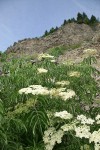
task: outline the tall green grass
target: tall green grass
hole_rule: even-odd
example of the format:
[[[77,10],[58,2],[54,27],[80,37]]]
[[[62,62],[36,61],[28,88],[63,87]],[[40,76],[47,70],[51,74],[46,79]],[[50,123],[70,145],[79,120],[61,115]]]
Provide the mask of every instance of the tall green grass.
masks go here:
[[[69,46],[63,45],[62,45],[52,48],[51,48],[47,51],[52,55],[56,57],[57,57],[64,54],[65,52],[79,48],[81,45],[81,43],[77,44],[74,44]]]
[[[0,134],[0,150],[44,150],[45,146],[43,142],[43,136],[46,129],[54,124],[54,121],[48,117],[48,112],[52,114],[53,112],[66,110],[71,113],[75,116],[82,113],[93,118],[99,113],[99,108],[95,108],[91,105],[94,103],[96,96],[99,92],[99,87],[92,75],[99,72],[90,65],[89,61],[84,61],[77,65],[65,65],[61,64],[57,65],[47,60],[37,63],[33,65],[28,61],[22,59],[16,60],[14,59],[9,62],[4,62],[2,68],[3,72],[9,72],[9,74],[0,76]],[[25,94],[20,95],[18,91],[23,88],[29,87],[31,85],[41,85],[48,88],[49,90],[53,88],[60,88],[60,86],[55,84],[57,81],[61,81],[63,80],[67,80],[71,83],[65,86],[66,89],[70,89],[75,90],[76,96],[68,100],[64,101],[59,97],[52,97],[49,95],[43,96],[45,95],[35,95],[29,94],[25,95]],[[68,134],[67,137],[65,135],[65,141],[60,146],[56,145],[54,148],[55,150],[59,149],[59,150],[63,149],[72,150],[78,150],[82,142],[82,141],[70,137],[72,136]],[[80,72],[80,77],[70,77],[68,73],[74,71]],[[37,68],[44,68],[49,71],[45,74],[40,74],[37,72]],[[60,52],[58,54],[54,54],[52,49],[51,54],[58,56]],[[89,111],[84,108],[87,106],[89,107]],[[69,143],[68,145],[67,140]]]

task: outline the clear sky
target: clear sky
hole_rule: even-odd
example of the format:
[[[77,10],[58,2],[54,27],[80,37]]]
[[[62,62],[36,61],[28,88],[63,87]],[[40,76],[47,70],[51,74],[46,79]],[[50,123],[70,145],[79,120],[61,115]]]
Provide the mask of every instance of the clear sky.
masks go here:
[[[66,20],[71,18],[74,17],[76,18],[78,12],[85,12],[88,16],[89,18],[92,14],[94,15],[98,18],[99,17],[100,19],[100,0],[0,0],[0,51],[2,51],[6,50],[8,46],[13,45],[13,43],[25,38],[29,38],[38,37],[44,34],[45,30],[49,30],[52,27],[60,26],[63,22],[65,18]]]

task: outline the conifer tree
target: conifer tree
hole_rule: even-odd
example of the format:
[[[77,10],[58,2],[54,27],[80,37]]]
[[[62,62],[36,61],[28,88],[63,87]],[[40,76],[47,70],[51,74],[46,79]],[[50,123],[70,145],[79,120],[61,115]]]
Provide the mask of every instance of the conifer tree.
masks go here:
[[[67,23],[67,21],[65,19],[63,25],[66,25]]]
[[[83,24],[83,15],[82,14],[78,12],[77,17],[77,23],[81,24],[82,22]]]
[[[49,32],[50,33],[52,33],[56,30],[52,27]]]
[[[58,29],[58,27],[56,25],[55,31],[59,30]]]
[[[84,25],[85,24],[89,24],[89,19],[87,15],[83,12],[83,16],[82,14],[83,20]]]
[[[44,34],[44,36],[47,36],[48,35],[48,31],[46,30]]]
[[[70,21],[71,22],[76,22],[75,18],[71,18]]]
[[[98,22],[98,21],[94,15],[92,15],[90,19],[90,24],[93,24]]]

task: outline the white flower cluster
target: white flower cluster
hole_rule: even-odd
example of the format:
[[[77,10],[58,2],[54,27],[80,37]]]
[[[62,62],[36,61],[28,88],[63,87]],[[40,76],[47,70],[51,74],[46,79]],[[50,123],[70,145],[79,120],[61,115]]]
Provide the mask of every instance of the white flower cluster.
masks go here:
[[[71,71],[71,73],[70,71],[68,75],[71,77],[74,77],[72,76],[76,77],[80,77],[81,73],[80,75],[80,72],[76,71]]]
[[[60,111],[62,112],[57,112],[53,115],[56,117],[58,117],[62,119],[70,119],[74,116],[66,111]]]
[[[92,124],[96,121],[90,118],[86,118],[86,116],[82,115],[78,115],[77,118],[77,120],[81,121],[81,124]]]
[[[54,88],[50,89],[50,95],[53,96],[58,96],[60,92],[65,91],[67,89],[65,88],[59,88],[55,89],[57,88]]]
[[[19,94],[23,94],[23,93],[27,94],[32,93],[32,89],[28,87],[29,88],[24,88],[19,90]]]
[[[83,54],[90,56],[93,56],[97,54],[97,50],[95,49],[85,49],[84,51],[83,49]]]
[[[61,85],[62,86],[69,85],[71,83],[68,81],[63,81],[65,80],[56,82],[56,85]]]
[[[46,132],[45,130],[43,140],[44,141],[46,150],[52,150],[56,142],[59,144],[60,142],[61,144],[61,140],[64,134],[65,133],[61,130],[55,131],[57,130],[53,127],[49,128]]]
[[[75,126],[75,123],[68,123],[70,124],[66,124],[61,127],[62,130],[65,131],[69,131],[74,130]]]
[[[56,88],[58,89],[54,88],[50,90],[50,95],[53,96],[57,97],[61,97],[62,100],[66,101],[66,100],[71,98],[75,96],[76,95],[74,91],[70,89],[67,89],[67,92],[65,92],[66,88]]]
[[[46,150],[52,150],[54,146],[57,143],[55,142],[60,143],[61,143],[61,139],[66,132],[69,131],[75,131],[75,136],[82,139],[83,138],[85,138],[89,140],[89,144],[90,143],[94,142],[94,146],[95,150],[100,150],[100,129],[97,131],[92,132],[94,133],[89,132],[91,131],[90,129],[90,125],[94,124],[96,119],[96,121],[100,120],[100,116],[99,114],[95,117],[95,120],[91,119],[92,118],[87,118],[87,117],[83,115],[79,115],[74,119],[72,114],[68,113],[65,109],[65,111],[62,111],[54,113],[54,117],[59,117],[59,118],[67,120],[68,119],[72,119],[73,117],[73,120],[68,120],[71,121],[67,123],[63,125],[62,125],[58,131],[55,130],[55,128],[49,128],[46,132],[45,130],[44,139],[43,137],[44,141],[44,142],[46,146]]]
[[[43,68],[38,68],[37,70],[39,74],[42,73],[47,73],[49,71]]]
[[[74,136],[81,138],[85,137],[83,138],[89,138],[91,134],[90,131],[90,127],[86,125],[81,125],[83,126],[79,126],[77,127],[76,125],[75,129],[76,135]]]
[[[100,150],[100,143],[97,144],[97,143],[94,145],[95,149],[96,150]]]
[[[50,60],[50,62],[54,62],[55,64],[56,60],[55,59],[51,59],[53,60]]]
[[[53,59],[55,57],[46,53],[42,53],[38,56],[38,60],[42,60],[44,57],[44,59],[47,58]]]
[[[20,90],[19,89],[19,94],[24,94],[22,93],[27,94],[29,94],[30,93],[34,95],[40,95],[38,94],[43,95],[48,95],[49,93],[48,89],[45,87],[40,86],[42,85],[32,85],[27,88],[24,88]]]
[[[19,94],[23,94],[21,93],[27,94],[32,93],[34,95],[40,95],[38,94],[45,95],[50,95],[52,98],[52,96],[59,97],[60,96],[64,101],[68,99],[73,97],[74,95],[75,97],[75,92],[73,90],[69,89],[68,88],[67,92],[63,92],[67,89],[65,88],[59,88],[55,89],[57,88],[53,88],[49,90],[47,89],[49,88],[43,87],[40,85],[32,85],[26,88],[22,88],[24,89],[19,90]]]
[[[94,131],[90,136],[89,142],[91,143],[92,142],[96,143],[95,144],[95,150],[100,150],[100,128],[98,131]]]
[[[75,96],[76,95],[74,91],[70,89],[68,89],[67,92],[60,92],[59,95],[65,102],[66,100],[71,98]]]
[[[95,119],[96,119],[96,123],[99,124],[100,124],[100,115],[98,114]]]

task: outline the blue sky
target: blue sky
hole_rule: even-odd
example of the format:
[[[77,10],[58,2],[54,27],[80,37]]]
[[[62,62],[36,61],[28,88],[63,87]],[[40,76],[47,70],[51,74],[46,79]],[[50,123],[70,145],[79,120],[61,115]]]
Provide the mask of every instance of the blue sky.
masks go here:
[[[44,34],[45,30],[49,30],[52,27],[60,26],[63,23],[64,19],[69,19],[73,17],[76,17],[78,12],[85,12],[89,17],[93,14],[94,15],[98,18],[99,17],[100,19],[100,0],[0,0],[0,51],[4,51],[5,50],[11,45],[13,45],[13,43],[25,38],[31,38],[38,37]]]

